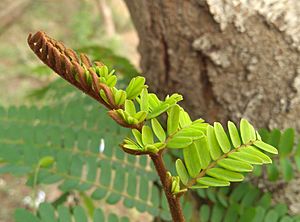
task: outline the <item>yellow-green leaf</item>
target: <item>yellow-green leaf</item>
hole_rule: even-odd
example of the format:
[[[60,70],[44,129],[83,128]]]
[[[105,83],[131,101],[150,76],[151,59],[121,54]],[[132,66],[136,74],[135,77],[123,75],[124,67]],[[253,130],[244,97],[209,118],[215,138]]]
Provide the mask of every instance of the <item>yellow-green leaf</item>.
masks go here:
[[[243,161],[251,164],[255,164],[259,165],[263,164],[263,160],[257,156],[254,155],[249,153],[243,152],[236,152],[229,154],[229,157],[235,159]]]
[[[218,159],[221,155],[221,149],[218,142],[215,134],[214,129],[213,127],[209,125],[207,128],[207,136],[209,148],[212,159],[214,160]]]
[[[274,154],[278,154],[278,150],[272,146],[261,141],[255,141],[254,144],[255,146],[267,152]]]
[[[187,185],[189,180],[189,176],[185,166],[184,167],[184,163],[179,159],[177,159],[175,164],[177,173],[180,178],[180,179],[184,185]]]
[[[249,172],[253,170],[253,166],[250,164],[242,161],[226,158],[228,159],[223,159],[217,162],[218,165],[224,168],[232,171],[241,172]]]
[[[256,134],[255,130],[251,124],[245,119],[242,119],[240,123],[240,130],[243,143],[246,144],[250,142],[251,141],[255,141],[256,139]]]
[[[46,156],[42,158],[39,160],[39,161],[38,165],[43,168],[45,168],[53,164],[54,162],[54,158],[51,156]]]
[[[194,178],[197,176],[201,169],[200,151],[199,148],[201,147],[196,146],[195,143],[190,144],[190,145],[183,149],[183,153],[184,159],[189,175],[193,178]]]
[[[192,123],[192,122],[188,113],[183,110],[181,110],[180,113],[179,117],[179,121],[181,128],[188,126]]]
[[[207,170],[206,174],[212,177],[222,180],[236,182],[241,181],[245,178],[244,177],[242,174],[235,172],[227,170],[220,168],[212,168],[208,170]]]
[[[235,148],[239,147],[241,145],[241,141],[239,133],[237,129],[237,128],[233,122],[229,121],[228,122],[228,128],[230,136],[232,143]]]
[[[180,107],[177,105],[175,105],[171,108],[170,108],[167,121],[167,129],[168,135],[170,135],[174,133],[178,129],[179,125],[179,121]]]
[[[256,148],[252,146],[248,146],[244,148],[242,148],[238,151],[243,152],[245,152],[256,156],[262,159],[264,164],[265,163],[268,164],[268,163],[272,163],[272,162],[271,158],[262,152],[260,151]]]
[[[134,104],[133,101],[129,100],[126,100],[125,103],[125,112],[127,112],[130,116],[134,116],[136,113],[136,109]]]
[[[152,118],[154,119],[151,119],[151,122],[152,128],[154,132],[154,133],[159,140],[160,141],[162,142],[166,140],[166,136],[165,132],[163,128],[159,122],[156,118]]]
[[[135,138],[135,139],[140,146],[143,147],[142,136],[140,132],[136,129],[132,129],[132,132]]]
[[[169,148],[184,148],[191,144],[193,142],[191,138],[185,137],[174,137],[168,141],[167,146]]]
[[[211,158],[208,145],[207,138],[205,137],[202,138],[194,141],[195,146],[199,147],[197,148],[200,152],[200,155],[201,169],[205,169],[210,163],[211,162]]]
[[[207,186],[211,186],[218,187],[226,186],[230,185],[230,182],[222,180],[217,179],[210,177],[203,177],[199,179],[197,179],[197,183],[202,184]]]
[[[226,133],[224,129],[220,123],[216,122],[214,124],[214,129],[217,140],[223,152],[226,153],[230,151],[231,145]]]
[[[154,143],[153,138],[153,134],[151,128],[148,126],[143,126],[142,131],[142,141],[144,145],[151,144],[153,144]]]
[[[148,96],[148,90],[145,88],[144,88],[141,93],[140,105],[141,111],[144,111],[148,113],[149,109]]]

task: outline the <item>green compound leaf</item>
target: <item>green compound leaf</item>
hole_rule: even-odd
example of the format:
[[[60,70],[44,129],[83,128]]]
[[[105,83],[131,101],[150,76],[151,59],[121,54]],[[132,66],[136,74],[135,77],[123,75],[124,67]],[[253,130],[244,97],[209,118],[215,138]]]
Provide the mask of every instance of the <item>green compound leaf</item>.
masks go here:
[[[253,170],[253,165],[261,165],[266,163],[270,163],[272,162],[271,158],[254,146],[265,146],[260,137],[256,138],[257,134],[252,125],[246,120],[242,118],[241,125],[241,130],[244,130],[244,133],[240,132],[232,122],[228,122],[228,127],[231,143],[224,129],[220,123],[214,123],[214,126],[207,125],[201,120],[193,122],[191,125],[179,130],[175,135],[184,135],[184,141],[188,142],[186,138],[193,138],[193,141],[190,145],[183,149],[183,163],[186,167],[188,174],[191,179],[188,183],[191,188],[194,188],[202,186],[210,186],[207,184],[194,184],[197,180],[208,176],[211,178],[224,181],[223,185],[231,182],[242,181],[244,177],[240,172],[249,172]],[[193,133],[192,130],[199,130],[198,136],[197,138],[197,133]],[[275,152],[277,150],[272,146],[271,151]],[[243,135],[244,139],[240,139]],[[269,150],[271,146],[269,144]]]
[[[129,222],[129,218],[124,216],[122,217],[110,212],[105,212],[101,209],[95,209],[91,216],[91,220],[88,219],[89,217],[87,213],[82,206],[75,206],[72,211],[68,208],[62,205],[59,205],[56,210],[51,204],[47,203],[42,203],[39,207],[37,216],[27,210],[23,209],[17,209],[15,213],[15,221],[18,222],[72,222],[70,221],[79,222],[89,222],[87,221],[96,222]]]

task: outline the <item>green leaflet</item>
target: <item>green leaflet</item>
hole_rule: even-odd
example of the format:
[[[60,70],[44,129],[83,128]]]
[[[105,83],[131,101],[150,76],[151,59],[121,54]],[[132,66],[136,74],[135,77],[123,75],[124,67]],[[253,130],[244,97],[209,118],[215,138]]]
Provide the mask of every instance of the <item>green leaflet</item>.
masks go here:
[[[200,147],[195,145],[195,143],[192,143],[187,147],[183,149],[183,153],[184,159],[189,175],[193,178],[195,178],[199,173],[201,169],[201,163],[200,156],[201,154],[199,148],[200,150]]]
[[[171,192],[174,193],[178,193],[180,190],[180,182],[179,177],[172,177],[172,181]]]
[[[175,105],[171,108],[170,109],[168,114],[167,125],[167,131],[168,135],[170,135],[176,132],[179,126],[179,121],[180,107],[177,105]]]
[[[169,109],[170,105],[169,104],[165,104],[163,103],[153,109],[148,115],[147,118],[147,120],[154,118],[160,115]]]
[[[212,168],[207,171],[206,174],[210,176],[221,180],[237,182],[237,181],[241,181],[245,178],[244,177],[242,174],[227,170],[219,168]]]
[[[143,126],[142,131],[142,141],[144,145],[151,144],[153,144],[154,143],[152,130],[151,129],[149,126]]]
[[[187,184],[189,180],[189,176],[185,166],[184,167],[184,163],[179,159],[177,159],[175,164],[177,173],[180,179],[184,185],[188,185]]]
[[[208,222],[210,217],[210,209],[208,205],[204,204],[203,203],[200,209],[200,221],[203,222]]]
[[[134,135],[135,139],[140,146],[143,147],[142,136],[142,134],[136,129],[132,129],[132,134]]]
[[[190,145],[193,141],[191,138],[185,137],[178,137],[174,136],[174,137],[170,139],[167,143],[167,147],[170,148],[184,148]]]
[[[154,119],[151,119],[151,123],[153,131],[156,136],[159,140],[160,141],[162,142],[166,140],[166,135],[164,130],[159,122],[156,118],[152,118]]]
[[[126,149],[139,150],[142,148],[140,146],[130,139],[124,139],[124,142],[123,147],[128,148]]]
[[[191,124],[192,124],[192,122],[188,113],[183,110],[181,110],[179,118],[179,123],[181,128],[188,126]]]
[[[254,144],[255,146],[267,152],[274,154],[278,154],[278,150],[272,146],[261,141],[255,141]]]
[[[241,145],[241,141],[238,130],[233,122],[229,121],[228,122],[228,128],[230,136],[232,143],[235,148],[239,147]]]
[[[140,94],[142,90],[144,87],[145,82],[145,78],[140,76],[133,78],[130,82],[126,89],[127,97],[129,99],[133,99]]]
[[[240,123],[240,128],[242,140],[244,144],[246,144],[250,142],[251,141],[255,141],[256,139],[256,134],[255,130],[251,124],[245,119],[242,119]]]
[[[230,159],[223,159],[219,161],[218,160],[217,164],[222,167],[226,169],[238,172],[249,172],[253,170],[253,166],[251,164],[243,162],[238,160]]]
[[[209,148],[212,159],[214,160],[218,159],[221,155],[221,149],[218,142],[215,134],[214,129],[213,127],[209,125],[207,128],[207,136]]]
[[[134,116],[134,118],[138,120],[139,123],[144,121],[145,120],[147,116],[147,112],[143,111],[141,111],[137,112]]]
[[[133,101],[129,100],[126,100],[125,103],[125,112],[129,114],[130,116],[134,116],[136,113],[136,109],[134,104]]]
[[[268,180],[272,181],[276,181],[279,177],[279,171],[275,163],[271,163],[273,164],[267,165],[267,168]]]
[[[54,162],[55,161],[53,157],[51,156],[47,156],[43,157],[43,158],[39,160],[38,166],[41,166],[39,167],[45,168],[51,166]]]
[[[145,88],[144,88],[141,93],[140,106],[141,111],[144,111],[148,113],[149,109],[148,96],[148,90]]]
[[[282,168],[284,180],[288,182],[289,181],[294,178],[294,172],[292,164],[290,160],[285,158],[281,158],[280,160],[280,164]]]
[[[160,106],[161,102],[162,103],[154,93],[149,93],[148,96],[148,100],[149,108],[152,110],[157,107]]]
[[[200,156],[201,169],[204,169],[210,164],[211,160],[208,144],[207,139],[208,138],[204,137],[198,140],[195,140],[194,143],[198,150],[199,150]]]
[[[198,179],[197,178],[197,183],[202,184],[208,186],[213,186],[218,187],[227,186],[231,183],[227,181],[226,181],[213,178],[209,177],[203,177]]]
[[[111,75],[113,76],[108,77],[106,81],[106,84],[110,87],[114,87],[116,85],[117,81],[117,77],[115,75]]]
[[[185,137],[192,137],[193,139],[194,140],[202,138],[204,135],[202,131],[202,130],[197,129],[190,127],[185,127],[187,128],[183,128],[178,131],[177,130],[176,136]]]
[[[224,129],[220,123],[216,122],[214,124],[214,131],[218,142],[224,154],[230,151],[231,145],[228,138],[226,133]]]
[[[258,131],[256,131],[256,136],[258,140],[262,141],[262,139]]]
[[[239,149],[240,152],[245,152],[256,156],[263,160],[263,163],[268,164],[268,163],[272,163],[272,161],[270,157],[260,151],[256,148],[252,146],[249,146]]]
[[[114,90],[113,92],[114,100],[117,106],[118,105],[123,105],[125,102],[127,96],[125,91],[121,90]],[[107,101],[107,99],[105,94],[103,90],[101,91],[100,92],[101,96],[102,94],[102,98],[105,97],[106,99],[106,103]]]
[[[244,152],[234,152],[230,154],[229,153],[229,157],[235,159],[243,161],[248,163],[253,164],[261,165],[263,162],[263,160],[257,156],[255,155]]]
[[[285,157],[292,152],[294,144],[294,129],[290,128],[288,130],[287,128],[281,136],[280,141],[278,147],[279,152],[281,157]]]

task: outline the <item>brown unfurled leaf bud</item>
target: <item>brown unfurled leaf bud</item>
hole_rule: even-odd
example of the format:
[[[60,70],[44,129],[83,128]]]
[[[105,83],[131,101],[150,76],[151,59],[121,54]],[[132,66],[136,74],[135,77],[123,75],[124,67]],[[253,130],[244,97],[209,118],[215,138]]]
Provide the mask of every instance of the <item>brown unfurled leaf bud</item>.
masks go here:
[[[83,53],[81,53],[80,56],[81,61],[86,67],[87,68],[91,67],[92,65],[92,64],[88,57]]]
[[[101,67],[105,65],[103,63],[99,61],[95,61],[94,64],[99,67]]]

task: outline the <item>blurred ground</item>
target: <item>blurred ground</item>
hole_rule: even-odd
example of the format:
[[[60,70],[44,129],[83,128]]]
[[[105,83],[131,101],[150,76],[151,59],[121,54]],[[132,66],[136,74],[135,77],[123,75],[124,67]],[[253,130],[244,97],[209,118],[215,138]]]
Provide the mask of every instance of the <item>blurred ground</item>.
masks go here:
[[[66,43],[68,47],[75,48],[93,43],[110,48],[116,53],[130,59],[133,64],[137,66],[139,62],[139,56],[136,49],[138,42],[138,38],[132,24],[127,10],[122,0],[80,0],[76,1],[72,0],[0,0],[0,104],[5,106],[13,104],[30,103],[27,99],[26,95],[31,90],[42,86],[57,76],[53,75],[40,76],[32,72],[32,68],[40,63],[29,49],[26,42],[28,33],[42,30],[46,32],[50,35]],[[9,222],[13,221],[12,217],[15,207],[24,207],[23,200],[25,197],[31,194],[31,190],[26,187],[24,178],[18,178],[8,175],[0,175],[0,200],[1,204],[0,215],[0,222]],[[58,192],[55,188],[46,187],[46,194]],[[108,12],[108,16],[102,16]],[[47,195],[48,199],[53,197]],[[137,221],[141,219],[138,215]],[[132,215],[137,215],[135,211]]]

